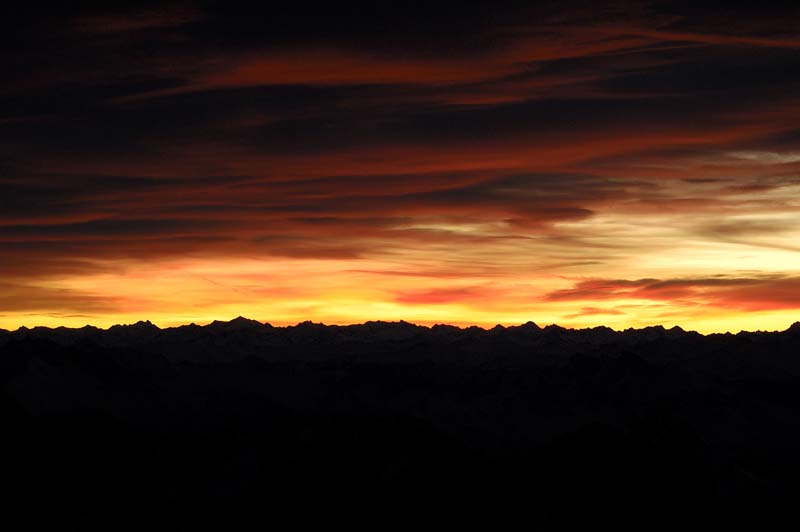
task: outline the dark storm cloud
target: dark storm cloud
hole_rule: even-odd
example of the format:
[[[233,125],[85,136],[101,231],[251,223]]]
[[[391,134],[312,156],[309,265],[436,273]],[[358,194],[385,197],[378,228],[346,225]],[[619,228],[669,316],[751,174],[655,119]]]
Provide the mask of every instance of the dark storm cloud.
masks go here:
[[[213,251],[237,255],[259,253],[295,257],[312,257],[317,249],[319,257],[354,257],[375,252],[375,241],[460,242],[507,238],[502,232],[472,235],[452,235],[424,227],[426,220],[478,223],[499,220],[518,228],[543,230],[554,221],[586,218],[593,213],[584,206],[635,195],[650,184],[596,180],[589,175],[527,174],[487,180],[468,173],[414,176],[343,176],[320,179],[269,182],[247,178],[216,178],[172,180],[106,176],[77,176],[59,181],[56,187],[43,178],[3,183],[4,197],[21,201],[1,203],[0,246],[7,260],[3,267],[8,271],[50,274],[61,271],[53,266],[57,259],[154,257]]]

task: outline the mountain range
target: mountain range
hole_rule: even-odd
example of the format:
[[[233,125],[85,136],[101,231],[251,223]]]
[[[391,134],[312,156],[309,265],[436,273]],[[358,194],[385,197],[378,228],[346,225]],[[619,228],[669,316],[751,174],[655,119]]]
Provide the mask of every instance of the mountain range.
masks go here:
[[[77,329],[36,327],[0,332],[0,410],[8,435],[5,474],[20,497],[115,499],[134,495],[160,501],[236,500],[278,493],[285,497],[408,493],[430,497],[442,494],[547,504],[551,501],[683,501],[778,500],[792,496],[800,466],[800,321],[785,331],[703,335],[677,328],[650,327],[617,331],[604,327],[577,330],[531,324],[488,329],[378,321],[340,327],[307,322],[280,328],[242,317],[230,321],[161,329],[147,321],[101,329],[89,326]]]

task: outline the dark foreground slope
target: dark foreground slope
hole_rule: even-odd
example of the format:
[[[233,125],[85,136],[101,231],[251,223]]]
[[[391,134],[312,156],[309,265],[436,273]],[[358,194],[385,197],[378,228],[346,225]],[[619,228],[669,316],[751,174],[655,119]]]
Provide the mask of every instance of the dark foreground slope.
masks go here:
[[[794,494],[800,468],[800,323],[783,332],[704,336],[676,329],[651,328],[618,332],[605,328],[573,330],[529,324],[490,330],[375,322],[345,327],[307,323],[280,329],[240,318],[231,322],[160,330],[147,322],[110,328],[0,330],[0,412],[4,426],[3,477],[20,497],[101,501],[154,499],[196,501],[210,498],[272,497],[277,493],[290,498],[388,496],[500,498],[536,505],[550,501],[683,502],[737,499],[774,500]]]

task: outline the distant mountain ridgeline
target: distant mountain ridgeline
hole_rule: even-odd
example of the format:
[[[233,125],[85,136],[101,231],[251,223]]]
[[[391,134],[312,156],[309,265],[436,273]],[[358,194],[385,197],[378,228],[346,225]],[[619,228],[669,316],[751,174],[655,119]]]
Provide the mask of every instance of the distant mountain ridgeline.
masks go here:
[[[366,494],[393,492],[521,497],[537,501],[619,499],[644,502],[662,499],[727,500],[741,497],[779,499],[793,492],[800,466],[800,322],[783,332],[702,335],[677,328],[652,327],[617,331],[604,327],[576,330],[532,324],[488,329],[375,322],[346,326],[329,326],[308,322],[281,328],[238,317],[234,321],[160,329],[148,321],[102,329],[34,328],[0,332],[0,409],[13,449],[6,453],[5,472],[22,496],[72,497],[87,493],[101,500],[129,494],[163,500],[258,497],[277,491],[285,495],[330,495],[346,488]]]
[[[263,359],[273,359],[281,356],[303,359],[323,359],[329,357],[348,360],[365,356],[373,361],[390,360],[398,362],[425,359],[436,361],[450,360],[457,363],[490,363],[498,358],[505,359],[510,355],[518,355],[532,363],[545,363],[552,356],[561,359],[577,354],[590,354],[596,351],[632,350],[648,360],[669,362],[713,354],[721,349],[748,352],[767,348],[773,356],[800,337],[800,321],[783,332],[747,332],[704,335],[676,327],[668,329],[658,326],[618,331],[603,326],[584,329],[567,329],[553,324],[542,328],[531,322],[516,326],[496,326],[489,330],[474,326],[465,328],[448,325],[421,326],[406,322],[369,322],[353,325],[326,325],[307,321],[294,326],[280,327],[239,317],[227,322],[216,321],[202,327],[194,324],[162,329],[147,321],[101,329],[91,326],[79,328],[22,327],[15,331],[0,330],[0,346],[49,341],[62,347],[71,346],[142,350],[168,359],[196,363],[233,361],[251,356]]]

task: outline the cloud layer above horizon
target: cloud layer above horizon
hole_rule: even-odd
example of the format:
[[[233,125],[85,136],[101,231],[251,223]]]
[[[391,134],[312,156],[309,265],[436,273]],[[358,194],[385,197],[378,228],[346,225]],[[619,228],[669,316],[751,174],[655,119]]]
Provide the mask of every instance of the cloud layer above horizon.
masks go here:
[[[281,325],[306,320],[346,323],[377,319],[488,325],[533,321],[571,326],[609,325],[616,328],[660,324],[707,331],[784,328],[800,317],[800,9],[790,3],[766,5],[638,2],[557,2],[540,6],[462,2],[424,8],[405,2],[312,8],[300,5],[260,12],[224,1],[165,5],[56,7],[4,18],[1,52],[4,82],[0,91],[0,326],[108,324],[150,319],[164,326],[244,315]]]

